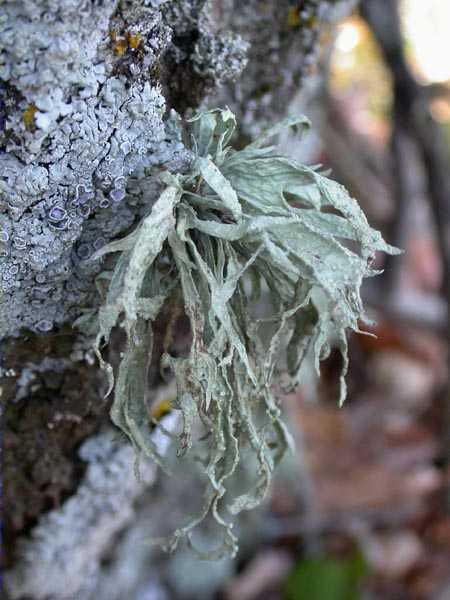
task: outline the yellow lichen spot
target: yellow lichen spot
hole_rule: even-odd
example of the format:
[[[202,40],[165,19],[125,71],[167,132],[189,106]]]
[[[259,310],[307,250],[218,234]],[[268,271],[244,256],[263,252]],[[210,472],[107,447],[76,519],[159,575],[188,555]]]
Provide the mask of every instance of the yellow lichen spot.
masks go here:
[[[28,131],[33,131],[35,128],[35,122],[34,118],[36,113],[39,109],[33,104],[32,104],[24,111],[23,116],[23,120],[25,127]]]
[[[159,402],[151,408],[151,415],[154,420],[159,420],[167,414],[171,412],[172,408],[172,404],[170,398],[165,398]]]
[[[297,7],[293,7],[289,9],[287,22],[289,27],[294,28],[299,26],[301,22],[301,20],[299,14],[299,10]]]
[[[128,43],[126,39],[118,39],[113,46],[114,52],[117,56],[121,57],[124,55],[128,48]]]
[[[140,45],[142,41],[142,38],[140,34],[129,34],[128,37],[128,43],[129,47],[133,50],[136,50]]]

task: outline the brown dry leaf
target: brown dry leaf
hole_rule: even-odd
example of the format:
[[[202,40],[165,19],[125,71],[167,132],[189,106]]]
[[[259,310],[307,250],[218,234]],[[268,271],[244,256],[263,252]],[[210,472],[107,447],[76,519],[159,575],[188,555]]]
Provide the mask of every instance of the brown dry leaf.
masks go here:
[[[391,471],[381,464],[356,465],[348,474],[347,479],[329,477],[325,480],[316,480],[317,499],[321,512],[326,513],[372,510],[376,509],[392,511],[396,510],[419,509],[421,501],[426,496],[438,489],[441,481],[438,470],[431,467],[423,467],[410,472],[403,473]]]
[[[368,537],[364,544],[364,549],[365,555],[374,571],[378,572],[382,576],[388,578],[399,578],[404,576],[419,564],[424,555],[425,549],[418,536],[414,533],[408,530],[404,530],[386,534],[373,534]]]
[[[425,409],[429,401],[430,396],[436,384],[436,373],[425,363],[398,351],[386,350],[377,353],[371,358],[369,366],[371,377],[379,390],[383,395],[392,397],[397,406],[408,411],[420,411]]]
[[[342,410],[322,404],[306,405],[299,398],[290,397],[289,404],[295,422],[301,430],[304,442],[304,458],[313,482],[315,498],[315,506],[324,517],[333,513],[360,512],[379,510],[386,511],[415,512],[423,506],[423,500],[442,485],[442,475],[431,463],[437,452],[437,442],[428,430],[408,418],[403,418],[398,414],[383,410],[383,403],[371,395],[353,406],[348,405]]]

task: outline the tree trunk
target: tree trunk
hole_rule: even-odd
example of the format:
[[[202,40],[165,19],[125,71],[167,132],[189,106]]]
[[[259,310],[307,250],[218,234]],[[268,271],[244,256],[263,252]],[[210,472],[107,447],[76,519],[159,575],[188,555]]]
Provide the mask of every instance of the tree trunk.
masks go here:
[[[133,538],[136,514],[143,514],[147,520],[167,517],[155,498],[147,512],[134,511],[155,480],[155,470],[148,465],[141,481],[134,480],[132,450],[111,432],[104,383],[87,339],[72,328],[74,320],[99,302],[95,281],[101,266],[88,260],[95,250],[128,231],[152,204],[161,186],[157,174],[163,169],[182,172],[191,157],[180,135],[179,118],[203,103],[229,103],[243,125],[243,140],[284,114],[316,63],[320,31],[353,3],[328,0],[307,0],[300,9],[287,0],[262,3],[257,0],[94,0],[10,0],[0,6],[0,282],[1,392],[4,440],[3,492],[5,588],[10,598],[42,599],[138,598],[154,556],[148,549],[135,553],[135,576],[128,579],[121,569]],[[183,503],[183,490],[178,490],[177,502]]]

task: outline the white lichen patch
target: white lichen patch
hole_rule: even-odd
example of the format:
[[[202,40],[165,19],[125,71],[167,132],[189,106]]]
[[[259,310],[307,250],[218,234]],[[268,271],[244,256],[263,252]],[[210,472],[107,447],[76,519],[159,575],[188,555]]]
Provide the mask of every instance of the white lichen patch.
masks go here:
[[[134,518],[133,502],[155,481],[155,466],[148,462],[142,462],[140,481],[134,477],[133,468],[134,455],[130,446],[119,442],[114,432],[108,431],[91,438],[83,444],[79,452],[81,458],[87,465],[86,473],[76,493],[59,508],[47,513],[34,529],[31,538],[20,540],[18,551],[20,559],[15,567],[4,575],[4,584],[11,600],[29,596],[36,600],[51,598],[62,600],[72,600],[89,597],[89,591],[95,588],[102,558],[108,548],[112,538]],[[164,441],[160,448],[161,452],[165,452]]]

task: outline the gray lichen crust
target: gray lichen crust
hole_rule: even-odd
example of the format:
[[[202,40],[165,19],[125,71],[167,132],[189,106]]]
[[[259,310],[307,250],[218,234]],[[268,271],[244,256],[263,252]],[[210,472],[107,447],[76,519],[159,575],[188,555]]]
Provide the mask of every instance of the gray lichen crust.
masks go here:
[[[265,128],[285,116],[293,99],[299,94],[303,95],[306,82],[315,73],[323,47],[322,42],[327,35],[331,39],[331,27],[336,20],[350,11],[355,2],[351,0],[279,0],[271,2],[262,2],[258,0],[228,0],[220,3],[222,9],[221,18],[233,31],[237,32],[249,43],[248,64],[243,75],[235,84],[224,86],[220,91],[214,105],[228,105],[238,117],[242,134],[248,139],[257,136]]]
[[[92,2],[88,0],[13,0],[2,4],[0,11],[0,254],[0,336],[15,335],[24,327],[40,332],[50,331],[54,325],[74,318],[82,307],[92,300],[94,265],[86,267],[84,261],[97,249],[129,227],[145,206],[153,201],[158,185],[153,173],[159,166],[180,172],[190,157],[183,145],[174,112],[165,118],[168,109],[163,93],[166,83],[161,81],[165,57],[181,51],[179,42],[173,44],[174,33],[167,15],[168,8],[184,16],[192,31],[201,26],[198,45],[193,48],[196,69],[215,84],[237,75],[244,66],[244,46],[233,36],[227,36],[228,50],[209,32],[202,2],[187,0],[169,1],[145,0]]]
[[[77,492],[59,509],[48,513],[34,530],[30,540],[22,540],[19,550],[21,558],[17,567],[7,573],[5,577],[6,589],[12,599],[29,596],[36,600],[51,598],[62,600],[72,600],[86,596],[82,587],[88,590],[95,585],[101,559],[114,535],[130,522],[133,516],[133,503],[140,494],[154,482],[156,469],[149,463],[143,463],[139,482],[134,476],[132,467],[134,458],[132,448],[128,445],[118,444],[114,432],[110,431],[98,435],[85,442],[80,451],[80,457],[88,463],[87,472]]]

